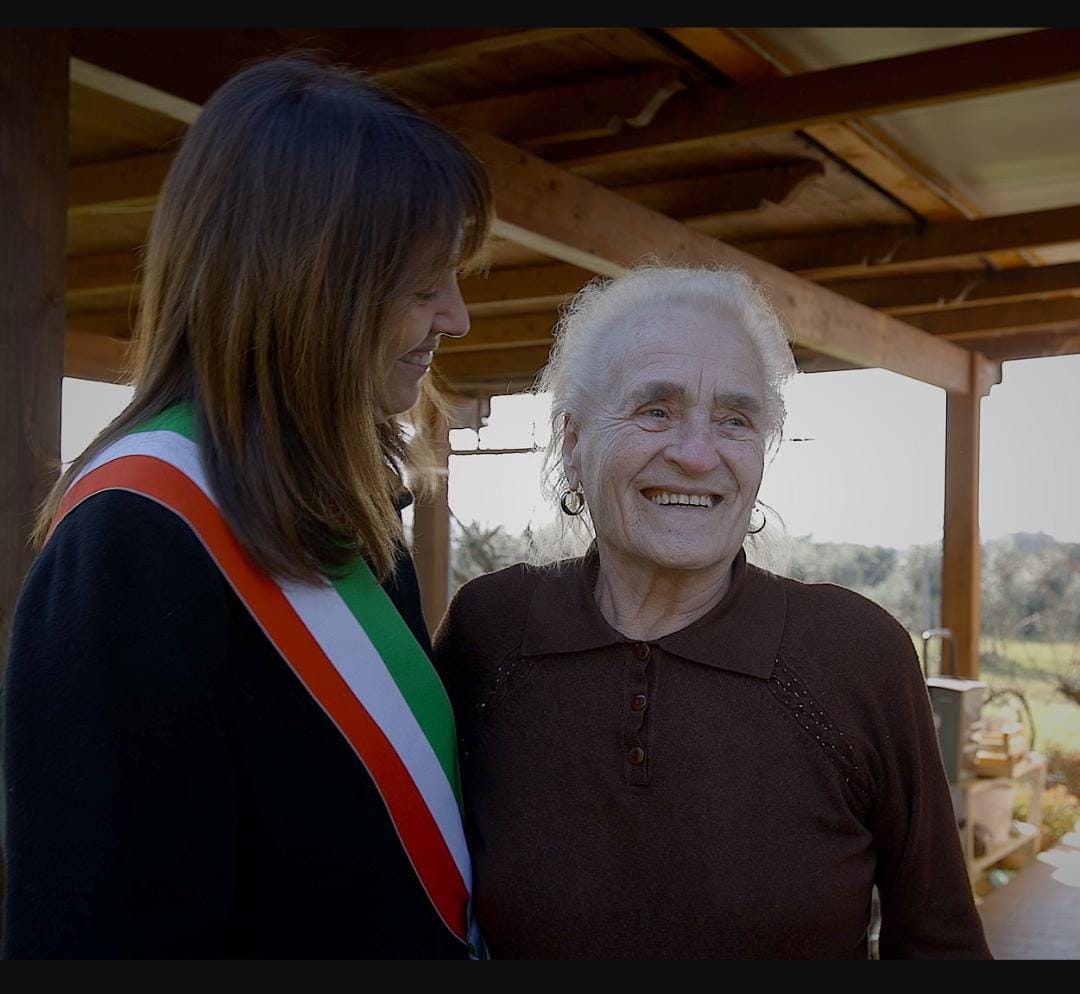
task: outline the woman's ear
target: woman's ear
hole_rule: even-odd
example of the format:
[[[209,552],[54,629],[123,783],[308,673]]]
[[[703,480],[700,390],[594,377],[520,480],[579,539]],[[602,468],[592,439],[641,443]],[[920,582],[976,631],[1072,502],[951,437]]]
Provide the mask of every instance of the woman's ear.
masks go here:
[[[579,439],[578,429],[576,423],[571,415],[565,413],[562,449],[562,460],[565,478],[571,490],[577,489],[581,482],[581,478],[578,447]]]

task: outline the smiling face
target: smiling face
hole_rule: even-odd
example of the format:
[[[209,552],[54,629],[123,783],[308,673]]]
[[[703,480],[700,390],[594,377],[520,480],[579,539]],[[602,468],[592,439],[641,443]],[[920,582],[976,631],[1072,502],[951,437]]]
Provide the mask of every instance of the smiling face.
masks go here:
[[[762,477],[764,458],[765,375],[759,354],[746,332],[731,318],[705,314],[689,305],[655,306],[639,315],[631,325],[607,330],[602,337],[596,368],[603,371],[591,407],[580,422],[568,420],[563,449],[564,469],[571,487],[581,482],[592,517],[602,560],[614,568],[721,572],[729,568],[743,542]]]
[[[470,326],[469,316],[458,285],[456,270],[450,269],[427,289],[412,296],[405,304],[392,337],[387,373],[382,384],[382,421],[406,411],[418,402],[423,378],[427,375],[442,336],[460,338],[467,334]]]

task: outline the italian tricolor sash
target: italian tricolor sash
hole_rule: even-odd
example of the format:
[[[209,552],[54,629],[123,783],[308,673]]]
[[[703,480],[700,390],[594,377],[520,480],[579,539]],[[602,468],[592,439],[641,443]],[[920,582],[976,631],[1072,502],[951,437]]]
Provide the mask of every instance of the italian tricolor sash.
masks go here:
[[[347,576],[318,586],[275,580],[256,567],[242,549],[212,496],[194,437],[194,419],[190,407],[181,404],[143,423],[138,429],[114,441],[83,468],[65,494],[52,527],[82,501],[105,490],[122,490],[140,494],[172,510],[193,529],[262,630],[355,751],[379,790],[403,846],[431,902],[444,923],[477,956],[483,948],[471,914],[471,866],[464,836],[454,720],[447,695],[427,656],[362,558],[358,558]]]

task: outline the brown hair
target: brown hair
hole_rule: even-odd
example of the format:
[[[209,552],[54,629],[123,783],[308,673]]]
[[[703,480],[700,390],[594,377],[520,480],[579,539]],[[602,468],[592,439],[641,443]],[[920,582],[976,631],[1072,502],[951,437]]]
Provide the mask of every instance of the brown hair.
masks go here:
[[[41,544],[69,481],[97,452],[147,418],[182,400],[193,404],[200,448],[213,492],[228,522],[253,560],[272,575],[309,581],[341,567],[358,552],[365,554],[381,580],[391,574],[396,550],[404,541],[396,500],[409,453],[397,419],[377,423],[382,376],[395,343],[390,331],[412,298],[448,269],[473,259],[486,236],[492,215],[491,191],[481,164],[457,138],[361,72],[326,64],[303,52],[261,61],[235,74],[213,94],[184,138],[162,189],[146,247],[135,339],[133,400],[59,479],[40,514],[33,537]],[[425,384],[426,400],[436,401],[436,389]]]

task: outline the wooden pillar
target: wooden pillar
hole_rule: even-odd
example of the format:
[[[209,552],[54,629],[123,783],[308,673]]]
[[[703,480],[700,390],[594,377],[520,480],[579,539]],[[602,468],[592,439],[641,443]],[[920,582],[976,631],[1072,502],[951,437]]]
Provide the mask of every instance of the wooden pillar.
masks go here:
[[[6,666],[12,618],[20,587],[33,554],[27,540],[35,512],[55,478],[59,463],[61,389],[63,369],[68,148],[68,71],[70,43],[67,29],[0,29],[0,217],[4,233],[0,241],[0,686]],[[0,936],[3,931],[2,906],[5,885],[2,848],[0,844]],[[0,823],[5,814],[0,796]]]
[[[449,457],[449,422],[439,415],[433,414],[426,428],[437,464],[438,482],[431,496],[417,501],[414,506],[413,529],[413,552],[420,586],[424,615],[430,632],[434,632],[447,607],[450,593],[450,516],[447,495]]]
[[[66,226],[68,154],[68,90],[69,32],[65,29],[4,29],[0,29],[0,212],[4,230],[0,245],[0,438],[3,446],[0,485],[0,675],[6,662],[12,616],[21,582],[33,556],[27,537],[37,509],[57,475],[60,451],[60,413],[64,350]]]
[[[980,418],[982,400],[993,384],[1000,381],[1000,364],[991,362],[977,352],[972,352],[971,389],[968,393],[947,392],[946,433],[945,499],[941,610],[942,626],[951,631],[951,676],[976,679],[979,673],[981,557],[979,519]]]

